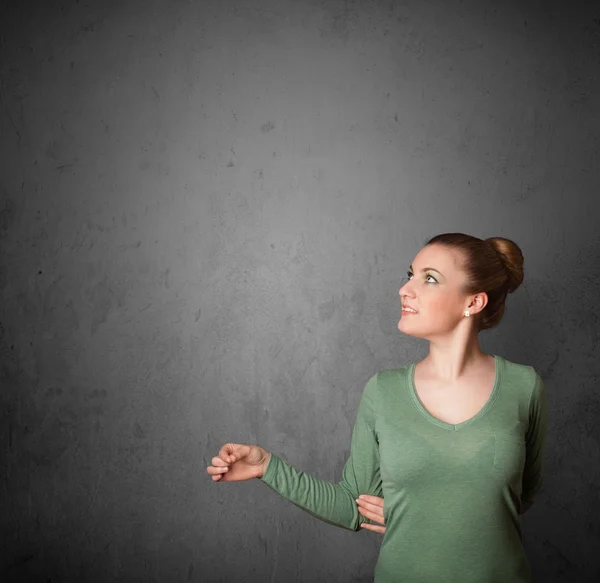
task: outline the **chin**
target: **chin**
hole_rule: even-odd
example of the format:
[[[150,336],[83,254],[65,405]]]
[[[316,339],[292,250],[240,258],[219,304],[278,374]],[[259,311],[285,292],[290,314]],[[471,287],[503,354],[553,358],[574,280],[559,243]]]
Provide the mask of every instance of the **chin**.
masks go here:
[[[406,335],[411,336],[417,338],[421,338],[423,337],[415,333],[412,333],[403,329],[402,321],[404,320],[400,319],[398,323],[398,327],[399,331]]]

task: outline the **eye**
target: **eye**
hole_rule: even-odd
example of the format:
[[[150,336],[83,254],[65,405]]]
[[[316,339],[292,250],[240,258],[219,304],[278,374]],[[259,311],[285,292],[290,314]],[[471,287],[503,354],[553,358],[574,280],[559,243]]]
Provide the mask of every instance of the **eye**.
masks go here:
[[[410,271],[407,271],[407,279],[410,280],[410,279],[413,275],[414,274]],[[430,275],[431,274],[426,274],[426,277],[429,278],[433,279],[435,283],[439,283],[435,280],[434,276]],[[430,283],[432,282],[428,282],[426,283]]]

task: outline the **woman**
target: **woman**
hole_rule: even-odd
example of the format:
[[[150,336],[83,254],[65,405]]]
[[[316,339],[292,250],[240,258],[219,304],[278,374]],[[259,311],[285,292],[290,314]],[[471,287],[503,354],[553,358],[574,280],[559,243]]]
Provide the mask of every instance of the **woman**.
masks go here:
[[[423,360],[374,374],[367,382],[361,397],[352,436],[350,454],[337,485],[299,471],[260,446],[226,443],[207,469],[214,481],[232,481],[258,478],[299,507],[325,522],[356,531],[364,528],[385,532],[375,570],[375,583],[455,583],[531,583],[531,570],[522,544],[520,515],[530,508],[542,484],[542,463],[546,429],[546,403],[542,379],[533,367],[509,361],[499,356],[482,352],[477,333],[496,326],[503,315],[506,295],[516,290],[523,280],[523,256],[515,242],[499,237],[483,240],[459,232],[434,236],[415,257],[406,282],[399,291],[403,308],[398,328],[402,333],[429,340],[429,353]],[[367,518],[374,518],[386,527],[369,525]],[[367,504],[359,503],[358,494],[367,495]]]

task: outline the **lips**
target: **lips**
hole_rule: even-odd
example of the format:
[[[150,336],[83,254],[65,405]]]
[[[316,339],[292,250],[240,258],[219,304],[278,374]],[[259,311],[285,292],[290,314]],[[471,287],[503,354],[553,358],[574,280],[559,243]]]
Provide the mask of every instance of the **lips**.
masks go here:
[[[406,309],[415,310],[414,314],[415,313],[418,313],[413,307],[405,304],[405,305],[402,306],[402,310]],[[412,312],[406,312],[409,313],[414,313]]]

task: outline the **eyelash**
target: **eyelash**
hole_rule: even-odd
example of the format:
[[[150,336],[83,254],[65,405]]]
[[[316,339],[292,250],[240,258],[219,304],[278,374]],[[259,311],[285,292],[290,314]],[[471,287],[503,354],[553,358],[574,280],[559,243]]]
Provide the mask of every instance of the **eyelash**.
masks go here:
[[[437,280],[435,280],[434,276],[430,275],[431,274],[426,274],[426,277],[432,277],[430,278],[434,279],[435,283],[438,283]],[[413,274],[412,272],[408,271],[406,272],[409,279]],[[428,283],[430,282],[425,282]]]

